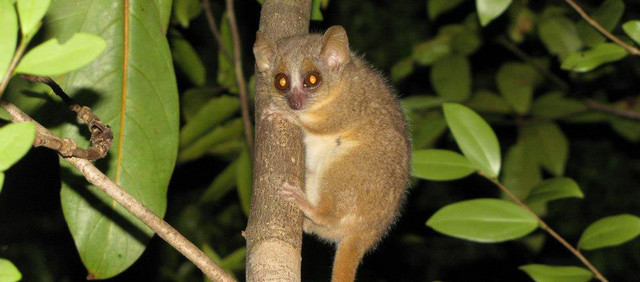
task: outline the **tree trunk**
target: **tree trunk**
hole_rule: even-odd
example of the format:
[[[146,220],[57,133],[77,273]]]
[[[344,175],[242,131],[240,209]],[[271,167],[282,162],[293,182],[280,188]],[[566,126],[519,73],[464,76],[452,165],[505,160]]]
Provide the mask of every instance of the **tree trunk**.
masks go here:
[[[247,262],[246,275],[247,281],[300,281],[302,226],[302,214],[294,207],[280,198],[276,193],[276,188],[285,181],[300,184],[304,183],[305,165],[301,131],[295,126],[281,119],[261,120],[262,111],[269,102],[265,94],[271,82],[256,76],[256,129],[253,190],[248,224],[245,234],[247,242]],[[310,0],[265,0],[262,8],[259,28],[267,40],[273,41],[289,36],[308,33],[310,10]]]

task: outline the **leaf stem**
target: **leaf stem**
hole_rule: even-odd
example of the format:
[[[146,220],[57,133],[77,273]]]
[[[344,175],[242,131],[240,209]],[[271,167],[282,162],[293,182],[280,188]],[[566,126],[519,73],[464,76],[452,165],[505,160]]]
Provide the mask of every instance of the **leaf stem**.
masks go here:
[[[586,13],[577,3],[572,0],[565,0],[568,4],[574,8],[581,16],[584,20],[608,38],[628,51],[631,55],[640,55],[640,50],[634,47],[627,44],[617,37],[612,34],[604,28],[597,22]]]
[[[31,36],[23,36],[11,62],[7,71],[0,84],[0,98],[1,98],[16,68],[25,51],[27,46],[31,39]]]
[[[479,170],[478,174],[483,177],[487,179],[494,184],[500,189],[508,196],[517,204],[523,208],[535,218],[538,222],[541,228],[551,235],[555,239],[568,249],[571,252],[592,272],[597,279],[603,282],[608,282],[608,280],[584,257],[580,251],[575,248],[570,244],[549,226],[523,202],[505,187],[504,185],[494,178],[490,177]]]

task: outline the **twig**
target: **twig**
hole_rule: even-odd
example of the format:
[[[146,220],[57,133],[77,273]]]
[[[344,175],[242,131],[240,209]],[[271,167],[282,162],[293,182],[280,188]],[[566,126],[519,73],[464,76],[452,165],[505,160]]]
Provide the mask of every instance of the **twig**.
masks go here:
[[[550,72],[546,70],[532,59],[530,56],[523,51],[516,45],[511,42],[504,37],[498,38],[498,42],[522,60],[531,65],[543,76],[547,79],[554,83],[558,86],[563,90],[567,90],[569,87],[569,85],[557,76]]]
[[[582,102],[590,109],[598,111],[604,112],[625,118],[637,120],[640,120],[640,112],[630,110],[626,110],[612,107],[607,105],[602,104],[596,101],[588,99],[586,99]]]
[[[89,149],[78,148],[75,142],[68,138],[62,139],[55,136],[47,136],[39,134],[35,138],[34,147],[43,146],[57,151],[64,157],[75,157],[85,159],[92,161],[102,158],[106,155],[112,143],[113,135],[110,127],[102,122],[97,116],[93,114],[90,108],[76,103],[63,91],[61,87],[50,78],[41,76],[21,75],[21,78],[33,82],[37,82],[47,84],[69,107],[73,111],[77,113],[77,118],[82,122],[88,125],[91,135],[90,139],[91,145]]]
[[[242,117],[244,125],[244,131],[247,144],[252,157],[253,157],[253,143],[251,122],[249,114],[249,104],[246,86],[243,73],[241,60],[240,39],[238,28],[233,7],[233,0],[226,0],[228,20],[231,28],[234,48],[233,47],[234,55],[234,64],[236,79],[240,94]]]
[[[493,183],[499,188],[515,202],[524,209],[535,218],[538,222],[541,228],[543,229],[575,255],[578,259],[582,261],[585,266],[594,274],[597,279],[603,282],[609,282],[588,260],[584,257],[580,251],[575,248],[565,240],[556,232],[549,226],[536,214],[525,204],[517,197],[512,193],[503,185],[495,179],[490,177],[482,172],[478,172],[478,174],[487,179]]]
[[[226,48],[219,32],[215,19],[211,10],[210,4],[209,0],[203,0],[202,5],[204,12],[208,22],[209,28],[212,33],[218,44],[219,49],[222,51],[224,56],[232,63],[233,59],[231,55]]]
[[[88,160],[71,157],[64,159],[75,167],[88,181],[96,186],[144,223],[167,242],[191,261],[207,275],[207,277],[215,281],[235,281],[233,278],[214,263],[199,249],[170,225],[129,194],[100,171]],[[12,122],[31,122],[35,124],[38,134],[46,136],[54,136],[51,132],[32,119],[18,108],[14,105],[3,100],[0,105],[7,110],[12,117]]]
[[[8,84],[10,79],[22,56],[30,40],[30,37],[23,37],[16,51],[7,71],[2,79],[0,83],[0,98],[1,98]]]
[[[566,0],[566,2],[576,10],[582,17],[588,23],[595,28],[600,32],[611,40],[625,49],[630,53],[634,55],[640,55],[640,50],[634,47],[627,44],[615,36],[605,29],[597,22],[592,18],[576,3],[572,0]]]

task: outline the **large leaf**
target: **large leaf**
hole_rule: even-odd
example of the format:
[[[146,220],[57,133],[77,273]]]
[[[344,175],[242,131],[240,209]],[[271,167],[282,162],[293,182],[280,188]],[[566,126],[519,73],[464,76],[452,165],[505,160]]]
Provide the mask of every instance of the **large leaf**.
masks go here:
[[[599,25],[608,31],[612,31],[617,25],[623,14],[625,6],[622,0],[606,0],[593,12],[589,14]],[[588,46],[592,47],[607,40],[600,32],[584,20],[580,20],[576,27],[577,27],[578,34],[584,43]]]
[[[545,180],[534,187],[526,200],[529,203],[545,203],[549,201],[560,199],[573,197],[576,198],[583,198],[584,196],[577,183],[573,179],[564,177],[557,177],[551,179]]]
[[[621,214],[623,215],[612,216],[601,219],[593,223],[585,229],[578,242],[578,248],[586,250],[591,250],[600,248],[620,245],[631,240],[640,235],[640,218],[634,215],[626,214]]]
[[[6,125],[0,128],[0,172],[6,170],[19,160],[31,149],[36,133],[34,124],[29,122],[25,122],[23,123],[14,123]]]
[[[114,133],[113,144],[108,156],[96,163],[107,175],[158,215],[163,217],[166,207],[166,192],[177,154],[179,117],[177,89],[169,46],[164,35],[163,23],[154,1],[99,1],[68,0],[53,2],[47,18],[47,37],[66,38],[77,32],[94,33],[107,41],[106,51],[84,68],[66,75],[60,82],[61,86],[80,103],[91,107],[102,120],[111,126]],[[63,161],[63,187],[61,194],[63,212],[83,263],[88,269],[90,278],[102,279],[114,276],[129,267],[142,253],[153,232],[112,200],[78,176],[69,174],[73,169]],[[77,124],[66,124],[57,130],[65,137],[73,138],[79,146],[88,147],[88,140]]]
[[[16,69],[16,73],[22,73],[45,76],[57,75],[77,69],[86,65],[93,60],[105,50],[106,44],[105,40],[93,34],[87,33],[77,33],[67,41],[61,44],[55,39],[51,39],[37,46],[28,52],[21,60]]]
[[[532,124],[521,127],[520,133],[522,141],[526,143],[532,150],[532,155],[536,157],[540,165],[556,176],[560,176],[564,174],[566,163],[568,158],[569,148],[568,140],[560,128],[555,123],[549,122]]]
[[[538,223],[534,217],[521,207],[517,205],[507,201],[495,199],[476,199],[462,202],[449,205],[439,210],[427,221],[427,225],[437,231],[445,234],[451,236],[478,242],[499,242],[519,238],[528,234],[537,228]]]
[[[507,62],[500,67],[496,76],[497,86],[501,94],[505,99],[515,110],[517,112],[521,114],[528,112],[531,104],[534,88],[538,79],[538,74],[531,66],[523,63]]]
[[[603,64],[617,61],[628,55],[627,51],[622,47],[614,43],[600,43],[591,49],[572,53],[562,61],[561,68],[565,70],[571,70],[577,72],[588,72],[598,67]]]
[[[17,0],[17,8],[20,19],[20,24],[23,35],[31,36],[37,29],[39,27],[40,21],[45,15],[50,4],[51,0]],[[3,2],[7,2],[6,0]]]
[[[0,52],[0,80],[3,79],[11,61],[15,50],[17,41],[18,23],[15,9],[13,3],[9,1],[0,1],[0,28]]]
[[[459,147],[464,154],[474,166],[486,174],[491,177],[496,177],[500,170],[501,161],[500,154],[500,149],[497,137],[491,128],[479,115],[463,105],[448,103],[443,104],[445,118],[450,129]]]
[[[14,282],[18,281],[22,278],[22,274],[20,272],[11,261],[4,259],[0,258],[0,281],[7,282]]]
[[[438,60],[433,66],[431,72],[431,82],[437,94],[442,97],[447,101],[456,102],[462,101],[468,98],[471,92],[471,67],[468,60],[465,56],[455,55]]]
[[[588,270],[580,267],[570,266],[552,266],[536,264],[532,264],[528,265],[523,265],[518,268],[525,272],[535,281],[538,282],[586,282],[592,279],[592,273]]]
[[[562,57],[568,54],[579,50],[582,46],[582,42],[578,36],[575,24],[573,21],[563,16],[555,16],[551,17],[546,17],[541,20],[538,29],[539,37],[550,53],[555,54]]]
[[[453,180],[465,177],[475,171],[475,167],[463,156],[455,152],[451,151],[435,149],[431,149],[427,150],[418,150],[413,152],[412,161],[412,176],[430,180]]]
[[[489,23],[499,16],[508,8],[512,1],[513,0],[476,0],[476,8],[481,25],[484,26],[488,25]]]

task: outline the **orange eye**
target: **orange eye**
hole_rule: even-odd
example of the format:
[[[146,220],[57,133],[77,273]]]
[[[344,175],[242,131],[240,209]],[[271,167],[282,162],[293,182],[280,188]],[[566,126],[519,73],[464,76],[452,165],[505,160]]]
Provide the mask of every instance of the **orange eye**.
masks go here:
[[[319,86],[321,82],[321,78],[319,73],[315,71],[314,71],[307,74],[304,79],[304,87],[313,89]]]
[[[277,89],[282,90],[287,90],[289,87],[290,86],[288,78],[285,74],[279,73],[281,74],[277,74],[274,79],[274,85]]]

